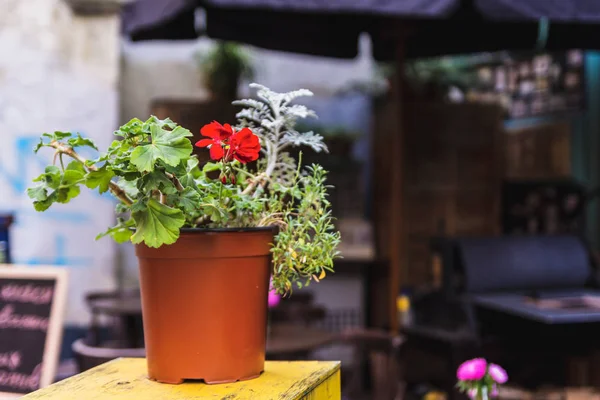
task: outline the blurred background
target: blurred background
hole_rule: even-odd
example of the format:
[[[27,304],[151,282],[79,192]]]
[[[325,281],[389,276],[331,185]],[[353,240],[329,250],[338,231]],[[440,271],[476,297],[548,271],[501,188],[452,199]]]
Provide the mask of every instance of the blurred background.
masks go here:
[[[326,138],[330,154],[306,154],[305,162],[318,162],[330,171],[331,199],[343,241],[335,274],[272,307],[268,354],[271,359],[343,359],[344,390],[348,399],[461,398],[453,391],[455,367],[468,357],[484,354],[504,364],[514,381],[514,391],[502,394],[508,399],[600,386],[597,341],[600,319],[596,263],[599,246],[600,54],[600,6],[593,0],[534,1],[530,0],[341,1],[235,0],[1,0],[0,31],[0,263],[63,266],[70,275],[59,379],[120,355],[143,355],[136,258],[131,245],[116,245],[108,239],[93,241],[114,219],[114,201],[109,197],[84,192],[71,205],[36,214],[24,190],[43,168],[48,154],[34,155],[32,149],[43,131],[78,131],[94,139],[101,149],[113,141],[112,131],[131,118],[169,117],[198,135],[201,127],[212,120],[234,121],[236,110],[230,101],[252,95],[247,84],[256,81],[277,91],[308,88],[316,95],[305,102],[320,118],[305,123]],[[198,151],[199,159],[207,161],[206,151]]]

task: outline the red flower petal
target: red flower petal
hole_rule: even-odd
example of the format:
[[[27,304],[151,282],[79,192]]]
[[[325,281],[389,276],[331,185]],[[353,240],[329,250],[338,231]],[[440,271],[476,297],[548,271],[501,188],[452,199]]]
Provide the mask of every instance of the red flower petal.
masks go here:
[[[234,133],[232,127],[228,124],[222,125],[216,121],[214,121],[206,125],[201,128],[201,135],[212,138],[216,140],[225,140],[231,136]]]
[[[244,141],[251,137],[256,137],[253,133],[249,128],[244,128],[235,134],[239,141]]]
[[[202,139],[195,143],[196,148],[197,147],[206,147],[215,143],[214,142],[212,139]]]
[[[211,159],[215,160],[219,160],[222,159],[224,154],[223,149],[220,144],[213,144],[210,148],[210,153]]]

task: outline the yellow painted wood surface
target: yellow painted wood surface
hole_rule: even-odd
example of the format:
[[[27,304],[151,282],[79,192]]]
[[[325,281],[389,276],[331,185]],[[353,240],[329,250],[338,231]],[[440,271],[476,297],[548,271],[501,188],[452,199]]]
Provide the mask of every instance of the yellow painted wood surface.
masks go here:
[[[25,396],[21,399],[70,400],[102,400],[106,399],[117,400],[195,400],[199,399],[230,400],[337,400],[341,400],[340,375],[340,362],[303,361],[297,362],[266,362],[264,373],[257,379],[229,384],[207,385],[200,382],[188,382],[178,385],[163,384],[151,381],[147,377],[145,359],[118,359],[105,364]]]

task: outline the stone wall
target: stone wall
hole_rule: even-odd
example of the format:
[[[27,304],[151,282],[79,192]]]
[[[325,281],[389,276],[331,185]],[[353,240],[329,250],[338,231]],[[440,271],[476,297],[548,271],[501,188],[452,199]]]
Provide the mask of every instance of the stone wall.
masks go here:
[[[0,149],[0,211],[14,212],[16,217],[11,246],[16,264],[58,265],[68,269],[70,275],[67,323],[88,323],[83,301],[84,294],[92,290],[114,288],[113,270],[115,247],[108,239],[96,242],[94,237],[113,222],[113,201],[107,196],[101,197],[85,191],[69,205],[53,206],[47,213],[36,213],[24,192],[31,179],[42,171],[44,164],[52,158],[51,152],[45,151],[35,157],[31,151],[41,133],[54,130],[79,131],[93,138],[101,148],[109,144],[118,121],[119,19],[117,14],[77,15],[69,5],[61,0],[0,0],[0,50],[0,135],[2,142]]]

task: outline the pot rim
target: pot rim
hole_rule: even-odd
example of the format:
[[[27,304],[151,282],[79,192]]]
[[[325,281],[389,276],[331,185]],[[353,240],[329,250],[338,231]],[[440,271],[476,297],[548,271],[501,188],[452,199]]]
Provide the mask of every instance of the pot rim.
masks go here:
[[[255,227],[242,227],[234,228],[236,227],[226,228],[180,228],[180,233],[224,233],[247,232],[253,232],[274,231],[278,228],[274,225],[269,226]]]

